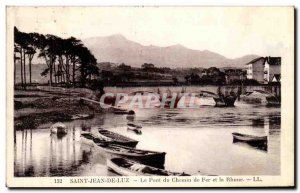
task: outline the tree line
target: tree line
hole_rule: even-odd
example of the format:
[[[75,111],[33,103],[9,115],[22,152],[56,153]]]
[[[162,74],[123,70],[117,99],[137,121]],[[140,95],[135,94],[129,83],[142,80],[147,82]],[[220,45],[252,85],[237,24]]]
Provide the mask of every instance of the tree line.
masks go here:
[[[66,85],[74,85],[78,84],[83,87],[99,75],[99,69],[97,66],[97,60],[87,47],[84,46],[81,40],[71,37],[66,39],[50,34],[45,35],[37,33],[27,33],[19,31],[15,26],[14,29],[14,82],[16,85],[16,66],[20,64],[21,85],[23,88],[32,83],[32,61],[35,56],[45,61],[45,68],[41,74],[43,76],[48,76],[49,78],[48,82],[51,86],[54,83],[62,83]],[[29,73],[29,80],[27,80],[27,73]]]

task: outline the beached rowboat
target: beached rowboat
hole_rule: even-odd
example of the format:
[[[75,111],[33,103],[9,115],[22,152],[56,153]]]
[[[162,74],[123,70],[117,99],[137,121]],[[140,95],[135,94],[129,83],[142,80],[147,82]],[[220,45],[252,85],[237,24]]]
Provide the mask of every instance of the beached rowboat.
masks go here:
[[[262,142],[267,141],[267,136],[258,136],[246,134],[236,133],[232,133],[233,137],[234,140],[248,142]]]
[[[108,156],[109,157],[121,157],[126,158],[137,161],[137,162],[145,164],[154,166],[158,166],[160,167],[164,165],[166,152],[160,152],[145,150],[132,148],[123,146],[115,145],[108,143],[97,143],[99,144],[95,144],[95,148],[105,152]]]
[[[115,158],[109,159],[108,157],[107,162],[107,166],[114,171],[119,174],[123,176],[189,176],[188,174],[182,173],[171,172],[161,169],[145,165],[135,162],[134,161],[122,158]]]
[[[109,141],[113,142],[113,144],[121,145],[131,147],[135,147],[137,145],[138,141],[135,140],[125,136],[118,134],[114,132],[109,131],[105,129],[98,129],[99,133],[97,137],[98,137],[102,140]]]

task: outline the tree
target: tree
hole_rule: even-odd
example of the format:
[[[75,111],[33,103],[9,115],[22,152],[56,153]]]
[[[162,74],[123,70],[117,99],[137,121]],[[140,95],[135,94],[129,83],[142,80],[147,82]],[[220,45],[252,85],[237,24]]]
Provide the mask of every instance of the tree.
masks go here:
[[[51,86],[53,82],[53,70],[57,57],[56,55],[59,51],[59,45],[58,47],[59,40],[60,38],[56,36],[49,34],[48,34],[45,36],[41,35],[40,38],[40,53],[38,57],[44,58],[48,69],[45,69],[44,74],[47,74],[49,71],[49,82]]]
[[[74,85],[75,81],[75,74],[78,69],[76,69],[76,65],[79,64],[80,60],[79,58],[80,52],[81,48],[82,50],[83,45],[81,41],[73,37],[71,37],[66,40],[68,43],[68,52],[70,55],[70,61],[72,65],[72,81]]]
[[[49,84],[53,85],[53,76],[55,83],[62,82],[68,84],[72,82],[75,83],[76,79],[76,71],[80,70],[80,80],[82,85],[85,85],[87,78],[91,79],[99,75],[99,70],[97,66],[97,61],[93,54],[82,44],[82,42],[74,37],[64,39],[54,35],[49,34],[45,35],[36,33],[28,33],[20,32],[15,26],[14,31],[14,70],[15,68],[14,76],[16,80],[16,67],[17,61],[20,61],[21,69],[21,80],[22,86],[26,86],[26,59],[28,59],[29,73],[29,82],[32,83],[32,61],[36,53],[39,53],[37,57],[45,59],[46,69],[40,74],[43,76],[49,75]]]
[[[22,87],[26,88],[26,65],[25,67],[26,59],[26,51],[28,48],[28,38],[26,33],[20,32],[15,26],[14,29],[14,46],[15,56],[18,52],[20,56],[21,75],[21,83]],[[17,56],[14,57],[17,58]]]
[[[191,76],[189,75],[187,75],[184,77],[186,82],[187,83],[189,84],[191,80]]]
[[[119,69],[122,71],[130,71],[131,70],[131,66],[127,65],[123,63],[119,65],[118,68]]]
[[[87,78],[87,76],[92,75],[99,75],[99,68],[96,66],[97,62],[96,58],[91,53],[89,49],[83,46],[80,50],[80,56],[79,54],[80,64],[79,68],[80,70],[80,82],[82,86],[85,86]]]
[[[155,68],[155,65],[150,63],[143,63],[145,64],[141,64],[143,65],[141,66],[143,70],[146,70],[147,71]]]
[[[178,83],[178,78],[177,77],[173,77],[172,79],[174,84],[177,85]]]
[[[30,33],[28,34],[27,35],[27,40],[28,44],[27,45],[27,49],[26,54],[28,55],[29,67],[29,82],[32,83],[32,61],[37,49],[39,46],[40,39],[40,35],[37,33]]]
[[[200,83],[200,78],[198,74],[194,74],[192,73],[190,77],[192,77],[189,79],[191,79],[191,83],[193,84],[197,84]]]

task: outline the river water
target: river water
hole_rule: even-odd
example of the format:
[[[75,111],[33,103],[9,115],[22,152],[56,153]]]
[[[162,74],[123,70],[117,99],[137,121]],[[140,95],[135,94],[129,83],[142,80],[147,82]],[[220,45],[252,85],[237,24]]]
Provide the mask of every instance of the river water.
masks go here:
[[[166,152],[165,169],[176,172],[183,172],[191,174],[196,174],[200,171],[205,173],[217,175],[280,175],[280,124],[280,108],[252,105],[237,101],[235,107],[227,108],[220,108],[212,106],[202,106],[192,109],[135,109],[136,115],[130,118],[125,115],[118,115],[110,113],[97,114],[92,120],[79,120],[65,123],[68,127],[69,131],[67,135],[59,138],[54,135],[50,135],[50,124],[42,125],[37,129],[31,130],[16,131],[16,136],[14,156],[15,176],[110,176],[115,174],[107,170],[105,155],[91,147],[81,143],[80,134],[82,124],[91,125],[94,132],[99,126],[135,139],[139,141],[137,148]],[[268,136],[268,151],[242,143],[233,143],[232,131],[242,133]],[[129,131],[126,126],[129,121],[143,126],[141,136]]]

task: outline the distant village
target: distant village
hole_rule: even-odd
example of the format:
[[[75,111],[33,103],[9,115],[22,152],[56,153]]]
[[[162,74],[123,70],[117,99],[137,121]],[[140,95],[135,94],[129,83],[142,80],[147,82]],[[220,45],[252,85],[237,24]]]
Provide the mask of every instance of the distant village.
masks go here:
[[[187,68],[182,65],[182,68],[175,68],[171,64],[167,67],[157,67],[162,64],[143,63],[140,67],[133,67],[129,64],[122,63],[102,62],[99,63],[91,51],[83,44],[81,40],[72,37],[65,39],[49,34],[29,33],[21,32],[15,26],[14,31],[14,84],[18,87],[25,88],[29,85],[34,84],[45,84],[62,86],[85,87],[122,86],[170,86],[193,85],[250,85],[273,84],[280,84],[281,74],[280,75],[281,61],[281,57],[259,57],[249,62],[238,68],[230,67],[219,68],[215,67],[204,68],[200,67],[194,68]],[[35,65],[34,58],[39,58],[40,61],[45,61]]]
[[[154,86],[161,85],[159,86],[180,85],[238,85],[242,84],[247,85],[274,84],[280,84],[280,75],[281,57],[269,57],[259,57],[245,64],[245,68],[234,68],[230,67],[218,68],[214,67],[206,68],[176,68],[174,69],[166,67],[156,67],[155,64],[147,63],[142,64],[140,68],[132,67],[123,63],[119,64],[106,62],[97,64],[100,70],[100,76],[103,81],[104,85],[111,86]]]

